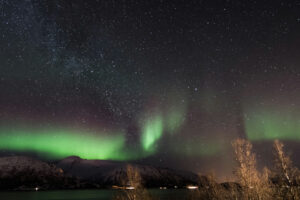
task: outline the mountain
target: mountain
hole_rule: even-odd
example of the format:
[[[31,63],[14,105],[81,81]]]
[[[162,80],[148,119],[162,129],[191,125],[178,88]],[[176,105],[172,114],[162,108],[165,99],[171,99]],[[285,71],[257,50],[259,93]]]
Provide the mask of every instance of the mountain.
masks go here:
[[[200,177],[195,174],[190,172],[150,166],[133,163],[102,160],[88,160],[77,157],[69,157],[51,164],[33,158],[22,156],[13,156],[9,157],[0,157],[0,189],[26,190],[43,189],[41,190],[54,189],[65,189],[88,188],[109,188],[113,186],[124,186],[127,182],[127,168],[128,164],[134,167],[139,173],[141,177],[142,183],[145,187],[163,187],[174,188],[176,185],[178,188],[196,184],[200,186],[207,186],[208,182],[207,178],[203,176]]]
[[[123,185],[126,178],[126,172],[128,163],[129,164],[137,169],[142,179],[143,185],[147,187],[176,187],[184,187],[187,185],[192,185],[197,184],[201,186],[207,185],[207,178],[203,176],[199,177],[199,176],[191,172],[175,170],[164,168],[155,167],[147,165],[143,165],[132,163],[114,161],[100,160],[88,160],[82,159],[78,157],[68,157],[56,163],[56,166],[62,169],[68,175],[77,177],[82,180],[91,182],[96,183],[104,187],[109,187],[115,185]]]
[[[41,161],[32,158],[21,156],[13,156],[11,157],[0,157],[0,189],[15,189],[19,190],[42,189],[58,189],[79,187],[78,180],[70,177],[66,177],[62,169],[58,168],[54,165]]]

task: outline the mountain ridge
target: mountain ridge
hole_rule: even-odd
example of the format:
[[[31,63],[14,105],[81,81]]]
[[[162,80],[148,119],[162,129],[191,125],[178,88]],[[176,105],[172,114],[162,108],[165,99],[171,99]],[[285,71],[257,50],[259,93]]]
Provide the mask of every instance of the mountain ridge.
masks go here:
[[[203,176],[201,177],[191,172],[180,170],[176,170],[167,168],[157,167],[129,162],[114,161],[106,160],[88,160],[77,157],[71,156],[73,157],[68,157],[60,161],[56,164],[58,167],[63,169],[65,173],[70,175],[75,176],[82,180],[95,182],[99,184],[104,186],[121,185],[123,180],[126,179],[126,171],[127,165],[131,165],[137,169],[142,179],[143,184],[147,187],[158,187],[162,186],[171,187],[177,186],[178,187],[183,187],[187,185],[196,184],[200,182],[206,182],[206,177]]]
[[[127,175],[127,165],[133,166],[139,173],[142,179],[142,184],[146,187],[166,187],[170,188],[179,187],[184,187],[188,185],[193,185],[206,186],[208,179],[204,176],[199,176],[191,172],[166,168],[156,167],[148,165],[144,165],[131,162],[114,161],[106,160],[91,160],[83,159],[77,156],[71,156],[55,162],[50,163],[26,156],[10,156],[6,157],[0,157],[0,189],[20,189],[20,190],[37,188],[44,189],[66,189],[89,188],[110,188],[113,186],[123,186]]]

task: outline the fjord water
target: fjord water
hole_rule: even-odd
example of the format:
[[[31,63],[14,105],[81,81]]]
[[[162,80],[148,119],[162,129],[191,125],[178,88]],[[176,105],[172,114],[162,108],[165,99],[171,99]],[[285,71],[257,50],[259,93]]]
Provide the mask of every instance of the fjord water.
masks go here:
[[[5,191],[0,192],[0,199],[3,200],[111,200],[117,191],[115,190],[61,190],[57,191],[31,191],[27,192]],[[185,199],[187,194],[187,190],[180,190],[182,189],[174,190],[163,190],[153,189],[149,190],[150,194],[156,199],[163,200],[180,200]]]

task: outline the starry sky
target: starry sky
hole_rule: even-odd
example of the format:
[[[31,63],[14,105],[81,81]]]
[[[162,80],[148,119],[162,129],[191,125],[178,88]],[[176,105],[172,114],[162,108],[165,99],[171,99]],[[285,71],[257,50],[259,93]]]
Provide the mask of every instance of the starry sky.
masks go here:
[[[234,163],[232,155],[231,141],[238,137],[247,138],[253,142],[260,164],[267,164],[271,153],[271,141],[277,138],[281,139],[293,153],[294,162],[300,165],[299,155],[300,129],[300,1],[279,0],[261,1],[156,0],[148,1],[126,0],[95,0],[91,1],[77,0],[53,0],[49,1],[27,0],[0,0],[0,146],[1,154],[29,153],[47,159],[59,159],[73,155],[88,159],[103,159],[131,161],[204,173],[213,171],[224,180],[232,175]]]

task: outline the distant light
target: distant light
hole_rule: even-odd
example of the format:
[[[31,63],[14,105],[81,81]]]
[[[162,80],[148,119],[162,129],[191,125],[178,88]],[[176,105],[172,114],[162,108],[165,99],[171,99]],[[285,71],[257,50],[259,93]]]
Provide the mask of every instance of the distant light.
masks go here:
[[[37,187],[36,186],[35,191],[38,191],[40,189]]]
[[[128,186],[124,189],[130,190],[134,190],[136,188],[132,186]]]
[[[177,189],[179,187],[175,185],[174,188]]]
[[[161,190],[166,190],[168,188],[166,187],[160,187]]]
[[[187,189],[194,190],[194,189],[198,189],[198,186],[187,186]]]

